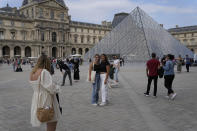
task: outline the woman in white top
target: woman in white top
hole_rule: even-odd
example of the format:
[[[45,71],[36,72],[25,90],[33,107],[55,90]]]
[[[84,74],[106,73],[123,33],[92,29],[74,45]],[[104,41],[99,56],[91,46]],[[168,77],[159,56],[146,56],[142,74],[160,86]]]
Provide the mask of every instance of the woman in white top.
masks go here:
[[[38,106],[41,107],[51,107],[51,103],[53,102],[54,112],[54,117],[51,121],[47,122],[46,121],[47,127],[47,131],[55,131],[56,129],[57,122],[60,115],[59,105],[56,98],[56,95],[55,95],[58,91],[57,86],[53,83],[51,73],[50,75],[51,66],[50,61],[47,57],[46,55],[41,55],[43,56],[40,56],[37,62],[37,63],[31,73],[30,78],[30,82],[32,86],[34,91],[32,99],[31,114],[31,123],[33,127],[39,127],[42,123],[37,119],[37,115],[36,114]],[[39,82],[40,84],[40,90],[39,87]],[[38,101],[38,97],[39,95],[39,99]]]
[[[114,66],[115,70],[114,79],[117,84],[119,82],[118,77],[118,73],[120,69],[120,62],[118,58],[116,57],[118,56],[113,57],[115,58],[113,66]]]

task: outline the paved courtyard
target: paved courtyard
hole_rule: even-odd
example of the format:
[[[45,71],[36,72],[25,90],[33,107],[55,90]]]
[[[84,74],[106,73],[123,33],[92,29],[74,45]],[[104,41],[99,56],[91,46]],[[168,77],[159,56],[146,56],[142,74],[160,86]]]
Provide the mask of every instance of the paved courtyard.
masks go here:
[[[145,64],[132,64],[121,68],[120,74],[120,87],[109,89],[109,105],[104,107],[96,107],[91,105],[91,85],[86,82],[87,72],[88,66],[80,66],[80,73],[81,81],[73,83],[73,86],[69,86],[68,80],[66,80],[66,85],[62,88],[61,99],[61,103],[63,107],[63,114],[60,121],[58,123],[57,130],[60,131],[197,131],[197,89],[196,85],[197,81],[197,67],[192,67],[190,73],[186,73],[184,66],[182,73],[177,74],[173,86],[178,95],[174,101],[170,101],[165,98],[166,92],[167,92],[163,85],[163,79],[159,79],[158,86],[158,96],[156,99],[152,97],[146,97],[142,94],[145,92],[147,81],[145,74]],[[45,124],[40,128],[32,128],[30,124],[30,117],[31,99],[33,91],[28,82],[29,78],[29,74],[31,70],[30,66],[23,67],[24,71],[21,73],[13,72],[11,66],[4,65],[0,65],[0,131],[45,131]],[[61,84],[61,75],[59,71],[56,71],[55,77]]]

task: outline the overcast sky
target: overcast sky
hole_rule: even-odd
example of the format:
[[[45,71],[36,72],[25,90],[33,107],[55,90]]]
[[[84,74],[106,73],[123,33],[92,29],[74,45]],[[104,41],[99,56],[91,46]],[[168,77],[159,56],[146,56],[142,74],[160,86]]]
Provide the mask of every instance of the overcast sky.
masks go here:
[[[175,27],[175,25],[184,26],[197,25],[197,0],[65,0],[65,2],[69,9],[69,15],[71,15],[71,19],[77,21],[85,22],[94,23],[100,24],[102,20],[112,21],[115,13],[123,12],[127,12],[130,13],[134,8],[138,6],[150,15],[154,19],[159,23],[163,24],[166,29]],[[7,3],[12,7],[18,7],[18,9],[21,5],[23,0],[0,0],[0,7],[4,7]]]

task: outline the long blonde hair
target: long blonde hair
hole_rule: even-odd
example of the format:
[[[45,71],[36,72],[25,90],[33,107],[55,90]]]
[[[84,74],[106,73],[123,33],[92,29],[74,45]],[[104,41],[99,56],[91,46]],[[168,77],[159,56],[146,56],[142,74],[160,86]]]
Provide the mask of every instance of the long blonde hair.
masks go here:
[[[49,71],[50,73],[51,71],[51,63],[48,57],[46,56],[48,55],[42,54],[38,59],[38,60],[36,64],[31,73],[33,74],[39,69],[45,69]]]

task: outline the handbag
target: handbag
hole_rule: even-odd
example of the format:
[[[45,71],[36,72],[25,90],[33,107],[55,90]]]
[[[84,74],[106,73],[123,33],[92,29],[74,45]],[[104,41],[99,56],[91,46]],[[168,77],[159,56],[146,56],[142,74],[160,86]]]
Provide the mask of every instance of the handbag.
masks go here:
[[[40,99],[39,94],[38,97],[37,110],[36,114],[39,121],[43,123],[43,122],[47,122],[53,119],[54,115],[53,99],[53,95],[52,95],[47,91],[50,95],[52,99],[50,100],[52,100],[51,103],[51,107],[38,107],[38,104]],[[40,92],[40,83],[39,81],[39,85],[38,89],[39,87],[39,91],[38,94]],[[40,80],[41,82],[41,78],[40,76]]]
[[[160,67],[157,71],[159,78],[163,78],[164,74],[164,70],[163,67]]]
[[[96,71],[94,71],[94,61],[93,64],[93,68],[91,72],[91,81],[89,81],[89,73],[88,71],[88,76],[87,79],[88,77],[87,81],[90,82],[94,83],[95,81]]]

